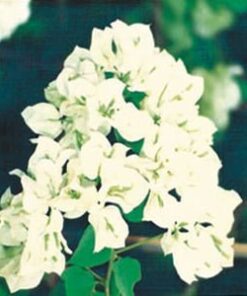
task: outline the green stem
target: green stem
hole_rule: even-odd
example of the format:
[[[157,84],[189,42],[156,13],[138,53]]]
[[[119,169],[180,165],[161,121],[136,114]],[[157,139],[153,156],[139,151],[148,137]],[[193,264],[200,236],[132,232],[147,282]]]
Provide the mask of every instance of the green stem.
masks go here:
[[[104,283],[104,278],[102,277],[91,269],[92,268],[84,268],[93,275],[99,282]]]
[[[120,249],[117,251],[116,252],[117,255],[131,250],[139,247],[151,241],[156,240],[158,240],[164,235],[162,234],[156,236],[143,239],[136,243],[130,245],[124,248]]]
[[[106,296],[111,296],[110,293],[110,282],[112,273],[112,269],[115,258],[115,253],[113,249],[112,252],[108,267],[105,283],[105,290]]]

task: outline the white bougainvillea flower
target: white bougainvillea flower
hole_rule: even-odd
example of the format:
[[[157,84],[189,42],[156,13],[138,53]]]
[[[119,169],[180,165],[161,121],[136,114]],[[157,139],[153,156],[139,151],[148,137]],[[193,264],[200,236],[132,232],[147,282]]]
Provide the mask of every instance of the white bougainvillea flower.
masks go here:
[[[54,272],[58,274],[61,274],[65,267],[65,257],[62,253],[63,248],[66,252],[71,253],[71,251],[69,250],[61,233],[63,226],[63,218],[61,214],[57,211],[53,210],[49,217],[45,216],[37,217],[36,223],[31,223],[30,226],[27,241],[22,255],[20,273],[27,274],[33,272],[39,272],[43,274],[45,272],[49,273]]]
[[[97,67],[96,63],[93,60],[89,51],[83,48],[76,46],[73,51],[66,59],[64,63],[64,67],[66,68],[70,68],[74,69],[74,71],[86,80],[91,82],[93,84],[98,82],[99,78],[96,67]]]
[[[174,177],[169,170],[166,159],[163,161],[159,159],[155,159],[153,160],[149,158],[145,157],[141,157],[134,155],[130,155],[132,156],[128,157],[127,162],[129,167],[134,169],[146,179],[149,184],[149,189],[156,188],[163,188],[163,189],[168,191],[174,188]]]
[[[68,56],[64,63],[64,68],[58,76],[54,83],[59,93],[64,97],[70,100],[75,99],[79,102],[82,103],[85,98],[92,95],[96,92],[94,87],[99,81],[99,77],[97,71],[96,66],[94,62],[91,58],[88,50],[77,47],[75,47],[74,51]]]
[[[91,139],[86,142],[82,147],[80,153],[80,165],[81,173],[85,176],[92,180],[96,179],[99,175],[99,170],[103,160],[105,156],[107,156],[111,151],[111,145],[110,143],[102,134],[98,133],[93,133]]]
[[[42,279],[45,273],[52,273],[54,272],[60,275],[65,267],[65,257],[62,253],[63,250],[70,253],[66,243],[61,233],[63,225],[63,217],[57,212],[53,211],[50,216],[51,217],[36,214],[31,217],[27,240],[24,247],[16,254],[16,258],[8,268],[12,266],[13,270],[9,271],[8,275],[5,268],[2,273],[0,269],[0,274],[4,276],[10,288],[11,292],[14,292],[20,289],[30,289],[38,285]]]
[[[199,277],[207,278],[214,276],[220,272],[223,267],[229,267],[233,265],[233,250],[232,245],[234,240],[227,237],[232,227],[233,221],[233,212],[241,201],[240,197],[233,191],[226,191],[218,187],[213,187],[202,190],[203,188],[190,189],[181,197],[181,201],[174,206],[173,204],[169,210],[169,203],[164,214],[164,219],[155,219],[155,215],[153,222],[159,226],[167,229],[167,219],[175,218],[173,226],[169,228],[162,238],[161,245],[166,255],[172,253],[175,266],[180,277],[189,284],[194,281]],[[222,211],[222,215],[218,214],[219,204]]]
[[[49,203],[53,199],[58,196],[63,185],[64,180],[63,173],[63,166],[71,155],[75,152],[71,150],[63,150],[59,144],[51,139],[45,137],[41,137],[36,140],[37,146],[35,151],[31,157],[28,166],[28,173],[26,174],[18,170],[15,170],[10,173],[20,177],[23,190],[23,206],[26,211],[30,212],[37,211],[46,212],[49,207]]]
[[[23,209],[22,204],[22,195],[13,196],[10,190],[8,188],[1,198],[0,224],[0,244],[7,247],[18,246],[26,241],[27,235],[27,229],[29,222],[29,218],[27,214]]]
[[[30,177],[24,174],[21,177],[21,182],[23,190],[23,205],[26,211],[30,212],[39,211],[46,213],[49,207],[49,201],[56,197],[60,191],[63,180],[62,173],[62,168],[56,165],[50,160],[45,159],[40,161],[36,167],[35,175]]]
[[[147,212],[147,215],[154,218],[152,221],[160,227],[165,229],[177,227],[179,225],[186,225],[191,228],[198,224],[201,225],[207,225],[213,227],[219,233],[222,235],[227,235],[231,230],[234,220],[233,212],[241,202],[239,195],[233,191],[228,191],[216,186],[209,186],[207,187],[187,187],[180,196],[176,196],[173,191],[169,191],[169,195],[164,191],[153,191],[154,193],[150,195],[150,199],[147,204],[144,213]],[[163,207],[164,211],[164,215],[159,217],[155,217],[155,211],[161,211]],[[219,215],[218,210],[220,205],[223,215]],[[171,221],[169,228],[167,221]],[[149,205],[153,203],[152,207]]]
[[[178,201],[170,194],[163,188],[153,187],[148,197],[148,201],[147,202],[144,209],[143,218],[144,221],[150,221],[162,228],[168,228],[173,227],[176,217],[176,212],[178,205]],[[170,214],[172,210],[173,212],[174,213]]]
[[[81,103],[75,102],[68,100],[64,100],[60,105],[60,113],[63,119],[63,127],[64,131],[63,135],[59,141],[59,142],[64,149],[71,148],[76,150],[80,150],[81,146],[88,140],[90,132],[89,125],[89,113],[84,103],[86,102]]]
[[[6,249],[4,246],[0,246],[0,254],[1,264],[0,273],[1,277],[5,278],[6,281],[8,285],[10,292],[13,293],[21,289],[31,289],[39,284],[42,278],[43,277],[39,274],[41,273],[35,274],[28,274],[28,276],[19,274],[20,263],[22,251],[23,251],[23,247],[18,246],[10,249]]]
[[[231,190],[225,190],[218,186],[209,186],[206,188],[188,188],[183,192],[182,199],[183,203],[180,203],[180,213],[177,213],[178,220],[182,221],[186,221],[192,225],[196,222],[201,223],[208,223],[214,226],[220,234],[226,235],[230,232],[234,221],[234,210],[238,207],[241,202],[241,198],[235,191]],[[219,207],[221,210],[222,215],[219,215]]]
[[[21,171],[17,170],[12,171],[11,174],[16,175],[20,177],[23,190],[23,206],[26,211],[30,212],[37,211],[46,212],[49,207],[49,203],[53,199],[58,196],[63,186],[64,179],[63,174],[63,168],[68,159],[74,154],[74,151],[70,149],[63,150],[60,144],[51,139],[46,137],[40,137],[32,141],[38,145],[35,150],[29,161],[28,165],[27,174]]]
[[[216,131],[216,128],[213,122],[207,118],[202,116],[197,116],[197,117],[187,121],[185,125],[184,124],[184,129],[189,133],[191,140],[192,147],[192,151],[196,153],[198,155],[204,155],[209,150],[208,147],[213,144],[213,135]]]
[[[147,95],[144,101],[145,107],[152,115],[154,118],[154,115],[161,117],[169,117],[169,121],[181,123],[189,116],[193,116],[197,115],[197,109],[195,104],[201,96],[203,91],[203,81],[200,77],[194,76],[188,74],[184,65],[181,60],[177,62],[169,61],[167,63],[167,67],[163,67],[162,59],[160,64],[156,66],[155,70],[149,75],[145,85],[147,88]],[[164,77],[164,79],[160,79],[160,77]],[[187,108],[183,108],[186,104]],[[179,121],[179,116],[181,117]]]
[[[218,237],[208,231],[200,232],[199,234],[193,233],[192,235],[187,233],[180,233],[182,228],[173,229],[173,234],[170,232],[165,233],[161,241],[161,245],[166,255],[172,252],[174,265],[181,279],[190,284],[194,281],[196,281],[200,278],[208,278],[216,275],[224,268],[233,266],[233,256],[234,254],[232,246],[234,241],[226,237]]]
[[[105,30],[94,29],[92,35],[92,40],[90,48],[90,52],[96,63],[104,67],[105,71],[115,72],[115,68],[119,75],[128,80],[128,75],[135,74],[142,67],[145,62],[155,51],[153,37],[149,26],[141,24],[134,24],[129,26],[120,21],[116,21],[111,24],[112,29],[107,27]]]
[[[60,121],[60,115],[58,111],[53,105],[46,103],[39,103],[34,106],[30,106],[25,109],[22,113],[22,117],[23,117],[27,125],[36,133],[41,135],[48,136],[52,138],[56,138],[62,131],[62,125]]]
[[[128,103],[123,106],[123,107],[116,115],[113,123],[113,127],[118,130],[118,131],[123,138],[131,142],[134,142],[145,138],[145,137],[153,132],[154,125],[152,120],[146,111],[141,111],[136,108],[132,103]]]
[[[166,161],[167,157],[170,158],[170,156],[177,152],[182,151],[190,151],[191,143],[191,138],[189,134],[183,129],[175,125],[167,123],[163,123],[159,126],[157,126],[153,133],[146,137],[141,153],[144,156],[154,160],[155,161],[163,160]]]
[[[69,158],[75,154],[74,150],[72,149],[63,149],[63,148],[59,143],[48,137],[44,137],[40,137],[32,140],[32,143],[37,144],[36,148],[34,152],[31,156],[28,162],[28,170],[30,173],[35,175],[35,172],[40,161],[45,159],[51,161],[61,167],[62,167]]]
[[[89,81],[78,74],[73,68],[67,68],[69,67],[62,69],[62,71],[58,76],[56,80],[56,86],[59,93],[63,96],[71,100],[74,99],[78,99],[79,101],[88,96],[92,96],[94,94],[95,88],[94,90],[94,85]]]
[[[56,81],[53,81],[48,84],[48,85],[44,90],[44,94],[47,101],[52,104],[57,108],[59,108],[62,102],[66,100],[66,98],[60,94],[58,90],[56,85]]]
[[[107,248],[117,249],[124,247],[129,231],[124,215],[144,207],[142,220],[154,223],[164,233],[161,243],[165,255],[172,254],[177,272],[184,281],[190,283],[201,277],[206,278],[216,275],[225,267],[233,266],[233,239],[228,237],[234,221],[234,211],[241,201],[237,193],[220,188],[218,177],[221,162],[211,146],[215,127],[212,122],[199,114],[198,102],[203,91],[203,80],[188,73],[182,61],[177,61],[167,52],[155,47],[149,26],[141,24],[128,25],[117,20],[104,30],[94,29],[90,49],[76,47],[64,63],[64,67],[56,80],[50,83],[44,92],[48,102],[26,108],[22,114],[27,124],[39,137],[33,141],[37,146],[28,163],[27,173],[15,169],[12,173],[20,177],[22,190],[16,197],[6,190],[0,205],[0,276],[5,278],[12,292],[35,287],[41,281],[43,274],[53,272],[60,274],[65,267],[64,251],[69,252],[62,234],[63,218],[74,219],[86,215],[95,232],[95,253]]]
[[[71,159],[67,165],[67,171],[66,175],[64,179],[64,185],[59,194],[51,203],[51,207],[58,209],[65,213],[65,217],[70,219],[74,219],[79,217],[83,215],[96,205],[98,201],[96,186],[96,182],[91,181],[82,174],[79,166],[80,160],[76,158],[75,159]]]
[[[109,206],[105,207],[96,209],[90,213],[89,217],[89,221],[92,225],[94,229],[95,233],[95,243],[94,252],[98,252],[104,248],[119,248],[124,247],[126,238],[127,238],[129,232],[127,223],[123,219],[121,214],[118,208],[114,206]]]
[[[184,187],[189,187],[200,186],[204,184],[213,185],[218,186],[218,172],[221,167],[221,163],[218,158],[216,154],[210,150],[203,156],[199,157],[194,154],[186,152],[179,152],[171,156],[171,160],[168,165],[170,173],[175,176],[174,180],[176,188],[180,191],[182,191]]]
[[[148,184],[144,178],[134,170],[125,166],[121,162],[117,162],[118,159],[110,159],[104,161],[101,167],[100,176],[102,184],[100,191],[105,194],[105,201],[111,203],[118,204],[122,208],[125,213],[129,212],[139,205],[144,200],[148,193],[149,188]]]
[[[113,79],[108,79],[100,83],[97,87],[94,96],[87,101],[87,105],[89,112],[89,125],[91,129],[95,131],[99,131],[106,135],[110,132],[111,128],[116,117],[125,104],[123,96],[123,91],[125,86],[119,79],[111,78]]]
[[[0,16],[1,14],[0,21],[0,41],[8,38],[11,36],[18,26],[26,22],[28,19],[30,15],[30,4],[31,0],[0,0]]]

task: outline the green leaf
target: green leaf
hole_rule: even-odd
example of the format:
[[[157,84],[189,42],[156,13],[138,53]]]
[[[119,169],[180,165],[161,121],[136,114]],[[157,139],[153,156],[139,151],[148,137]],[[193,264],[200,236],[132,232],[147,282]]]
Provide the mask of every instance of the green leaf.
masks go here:
[[[125,218],[130,222],[135,222],[133,223],[140,222],[142,221],[144,209],[148,199],[148,196],[142,203],[135,208],[129,213],[124,215]]]
[[[129,257],[125,257],[117,261],[113,264],[113,274],[116,286],[121,296],[134,296],[134,288],[135,284],[141,280],[141,267],[139,261],[135,259]]]
[[[69,261],[70,264],[72,264],[83,267],[92,267],[104,264],[105,263],[110,260],[111,253],[110,249],[104,249],[100,252],[94,253],[95,237],[94,231],[91,225],[90,224],[84,232],[78,246],[73,255]]]
[[[146,97],[146,93],[145,92],[133,91],[128,90],[128,88],[125,88],[123,94],[124,97],[126,102],[130,102],[134,104],[136,107],[136,108],[140,109],[140,104],[142,100]]]
[[[110,284],[110,290],[111,296],[121,296],[120,292],[117,286],[114,274],[112,274]]]
[[[228,8],[237,13],[243,13],[247,11],[247,1],[245,0],[221,0],[220,2],[225,4]]]
[[[105,296],[105,293],[104,292],[100,292],[96,291],[97,292],[93,292],[92,295],[93,296]]]
[[[140,141],[131,142],[124,139],[116,129],[114,129],[114,134],[117,142],[121,143],[130,148],[134,153],[139,154],[143,146],[144,140],[145,139],[138,140]]]
[[[0,278],[0,295],[3,296],[9,296],[10,294],[6,283],[4,279],[2,278]]]
[[[114,77],[115,76],[114,72],[104,72],[105,79],[110,79]]]
[[[66,296],[77,296],[81,295],[86,296],[91,296],[92,292],[94,288],[94,279],[93,275],[77,266],[73,266],[65,270],[62,276],[64,280],[65,284]]]

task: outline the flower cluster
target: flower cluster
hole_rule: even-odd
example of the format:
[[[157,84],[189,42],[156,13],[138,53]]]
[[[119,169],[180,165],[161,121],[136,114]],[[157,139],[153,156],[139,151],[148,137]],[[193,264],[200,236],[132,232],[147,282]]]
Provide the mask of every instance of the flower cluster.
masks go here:
[[[161,246],[165,254],[173,254],[175,267],[183,280],[190,283],[200,277],[208,278],[218,273],[224,267],[233,266],[233,240],[227,236],[232,227],[234,210],[241,201],[237,193],[218,187],[218,174],[221,164],[216,154],[211,147],[215,127],[211,121],[199,115],[197,103],[203,91],[203,82],[201,78],[188,74],[182,61],[177,61],[167,52],[156,47],[149,26],[141,24],[128,25],[118,20],[104,30],[94,29],[90,49],[76,47],[65,61],[63,69],[55,81],[51,82],[45,91],[47,102],[27,107],[22,114],[27,125],[39,136],[33,140],[36,148],[29,161],[26,173],[16,170],[12,172],[20,177],[23,190],[15,197],[7,190],[0,214],[1,249],[0,275],[5,277],[12,291],[37,285],[44,272],[55,272],[60,274],[65,265],[64,252],[70,252],[61,233],[64,218],[74,219],[86,214],[95,232],[95,253],[106,247],[114,249],[124,247],[129,231],[125,216],[140,206],[144,207],[142,220],[154,222],[164,234],[161,240]]]
[[[30,15],[30,4],[31,0],[0,0],[0,41],[9,38],[18,26],[26,22]]]

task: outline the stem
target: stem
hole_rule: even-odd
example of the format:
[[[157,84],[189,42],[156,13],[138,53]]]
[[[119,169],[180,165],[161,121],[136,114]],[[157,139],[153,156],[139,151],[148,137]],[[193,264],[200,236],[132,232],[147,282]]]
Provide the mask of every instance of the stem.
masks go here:
[[[156,240],[158,240],[164,235],[162,234],[159,235],[140,240],[139,242],[132,244],[124,248],[120,249],[117,251],[116,252],[117,255],[131,250],[141,246],[151,241]]]
[[[91,269],[92,268],[84,268],[93,275],[100,283],[104,283],[104,278],[102,277]]]
[[[106,296],[111,296],[110,293],[110,283],[112,271],[113,263],[115,259],[115,253],[113,249],[112,252],[108,267],[105,283],[105,288]]]

